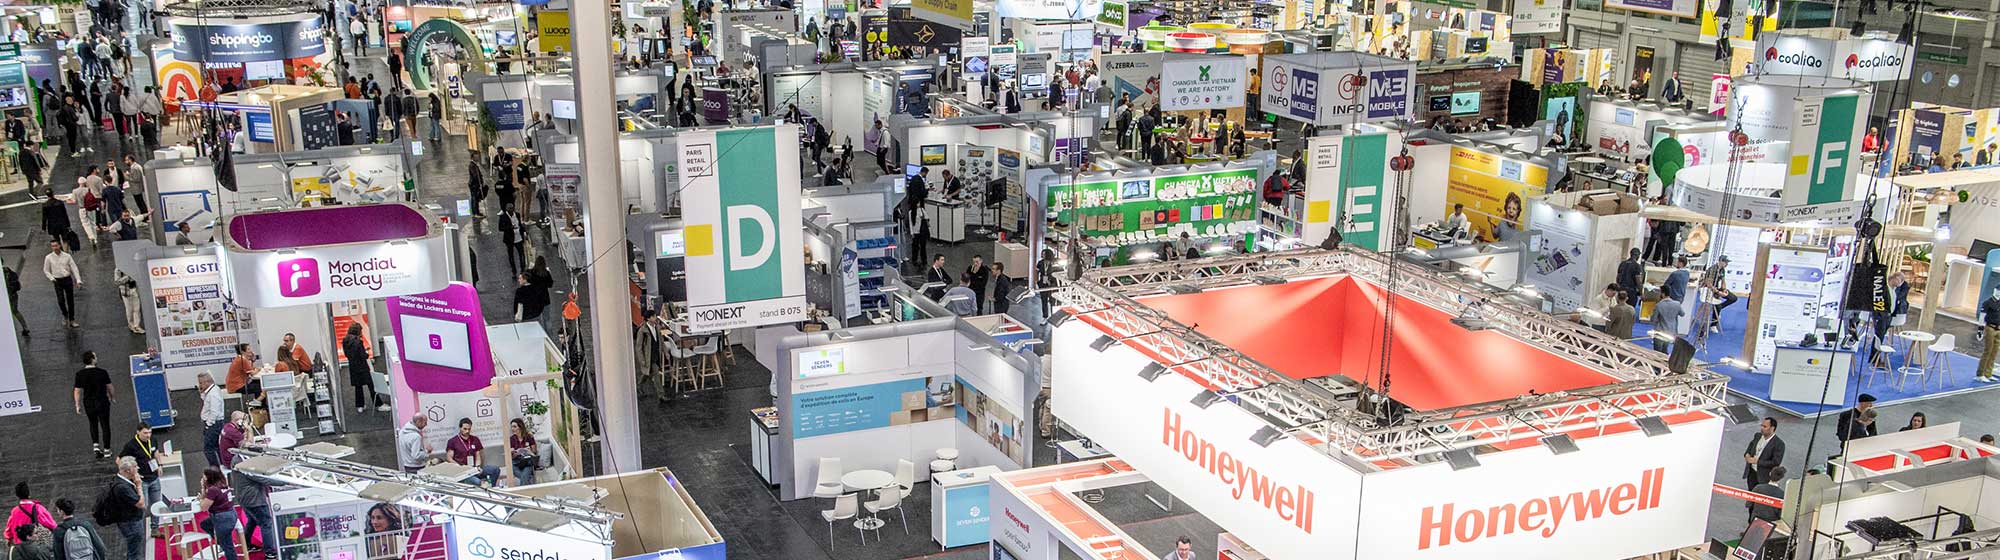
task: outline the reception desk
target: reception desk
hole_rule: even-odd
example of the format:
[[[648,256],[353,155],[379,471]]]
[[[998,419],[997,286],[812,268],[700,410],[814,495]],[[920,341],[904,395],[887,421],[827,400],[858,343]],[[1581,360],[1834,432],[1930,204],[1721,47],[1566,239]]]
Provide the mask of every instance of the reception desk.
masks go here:
[[[987,542],[991,539],[988,524],[991,514],[989,503],[989,478],[1002,472],[997,466],[978,467],[932,474],[931,498],[932,506],[931,538],[944,549]]]
[[[1840,406],[1844,405],[1848,377],[1855,355],[1854,351],[1825,347],[1804,347],[1778,344],[1775,351],[1772,372],[1770,399],[1774,401],[1796,402]]]

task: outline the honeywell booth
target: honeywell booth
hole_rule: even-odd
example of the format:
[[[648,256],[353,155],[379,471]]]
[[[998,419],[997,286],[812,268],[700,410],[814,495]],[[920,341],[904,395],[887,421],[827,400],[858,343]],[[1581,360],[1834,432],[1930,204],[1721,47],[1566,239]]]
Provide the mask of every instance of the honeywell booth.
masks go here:
[[[1509,292],[1472,285],[1414,263],[1372,252],[1314,249],[1095,270],[1055,293],[1061,305],[1051,319],[1054,415],[1116,458],[1012,473],[994,479],[995,533],[995,558],[1054,559],[1060,548],[1085,558],[1149,556],[1069,487],[1150,480],[1222,527],[1217,540],[1243,558],[1387,559],[1628,558],[1704,543],[1724,417],[1747,419],[1743,408],[1724,409],[1722,377],[1536,312]]]

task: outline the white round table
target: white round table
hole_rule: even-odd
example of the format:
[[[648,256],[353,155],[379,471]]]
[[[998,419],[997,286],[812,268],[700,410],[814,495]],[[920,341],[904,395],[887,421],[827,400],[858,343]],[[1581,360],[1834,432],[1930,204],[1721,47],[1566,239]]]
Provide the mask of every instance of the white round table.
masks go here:
[[[841,478],[841,483],[851,490],[864,493],[864,500],[866,491],[883,489],[892,486],[896,483],[893,474],[885,471],[864,469],[846,473]],[[870,517],[858,519],[854,523],[856,527],[865,530],[872,530],[880,528],[886,523],[879,518]]]
[[[277,449],[289,449],[298,444],[298,437],[288,433],[279,432],[257,437],[252,441],[265,447]]]
[[[1916,365],[1922,366],[1925,358],[1923,348],[1937,339],[1936,334],[1915,330],[1902,330],[1893,335],[1905,342],[1905,366]]]

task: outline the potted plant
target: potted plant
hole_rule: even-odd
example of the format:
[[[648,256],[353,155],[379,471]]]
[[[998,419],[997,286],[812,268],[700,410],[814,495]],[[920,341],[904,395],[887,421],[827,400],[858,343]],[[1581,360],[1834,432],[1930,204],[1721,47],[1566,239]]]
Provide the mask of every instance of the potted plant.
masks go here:
[[[1933,247],[1929,244],[1920,244],[1905,247],[1903,254],[1910,267],[1911,276],[1928,276]]]

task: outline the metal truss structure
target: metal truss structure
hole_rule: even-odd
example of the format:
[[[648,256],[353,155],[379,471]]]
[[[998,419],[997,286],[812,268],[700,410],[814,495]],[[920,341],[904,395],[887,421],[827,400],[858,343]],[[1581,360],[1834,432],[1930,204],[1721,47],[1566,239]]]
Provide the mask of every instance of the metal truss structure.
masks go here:
[[[1984,557],[2000,551],[2000,529],[1988,529],[1964,534],[1925,540],[1894,542],[1885,542],[1875,546],[1873,550],[1839,557],[1834,560],[1965,560]],[[1949,550],[1955,546],[1964,547],[1961,551]]]
[[[167,4],[160,8],[171,16],[182,17],[230,18],[240,16],[267,16],[314,12],[318,6],[313,2],[305,0],[195,0]]]
[[[546,533],[610,545],[614,540],[611,526],[622,515],[596,506],[502,492],[456,481],[449,481],[419,473],[410,473],[320,456],[300,451],[273,449],[256,449],[237,452],[248,457],[277,459],[282,462],[266,468],[246,462],[239,465],[239,470],[280,482],[362,496],[365,489],[378,483],[393,483],[409,488],[396,503],[414,508],[508,525],[523,525],[520,518],[538,518],[534,524],[546,523],[549,528],[533,527]]]
[[[1418,264],[1399,261],[1389,255],[1343,248],[1334,250],[1306,249],[1097,269],[1052,292],[1058,303],[1072,315],[1087,315],[1111,336],[1147,349],[1174,368],[1236,397],[1239,403],[1330,454],[1343,453],[1363,462],[1385,467],[1407,461],[1427,461],[1432,454],[1558,433],[1629,423],[1644,417],[1662,417],[1723,408],[1726,378],[1699,367],[1675,374],[1661,355],[1509,300],[1506,294]],[[1592,387],[1435,410],[1417,411],[1389,420],[1337,401],[1325,390],[1283,374],[1134,300],[1139,297],[1342,274],[1375,284],[1394,297],[1414,300],[1449,314],[1482,318],[1493,330],[1607,374],[1615,381]]]

